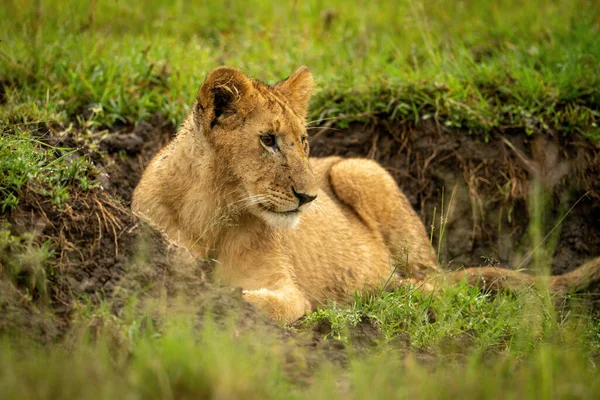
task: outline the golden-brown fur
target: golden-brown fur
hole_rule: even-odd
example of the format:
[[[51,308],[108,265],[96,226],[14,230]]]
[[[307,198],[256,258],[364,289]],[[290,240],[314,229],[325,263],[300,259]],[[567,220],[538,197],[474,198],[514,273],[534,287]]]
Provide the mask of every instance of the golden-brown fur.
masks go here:
[[[356,291],[381,287],[390,280],[396,284],[403,282],[394,272],[394,265],[399,266],[411,279],[422,280],[427,273],[438,269],[424,226],[392,178],[379,164],[370,160],[337,158],[309,159],[305,120],[313,77],[304,66],[287,79],[271,87],[247,77],[235,69],[222,67],[211,72],[199,89],[197,100],[174,140],[155,157],[145,172],[133,195],[133,210],[162,229],[173,239],[192,249],[199,255],[215,259],[215,276],[227,285],[243,287],[245,298],[277,320],[293,321],[326,301],[343,301]],[[472,269],[462,273],[475,283],[476,271]],[[460,273],[451,276],[450,280],[460,279]],[[488,272],[496,277],[504,276],[497,272]]]

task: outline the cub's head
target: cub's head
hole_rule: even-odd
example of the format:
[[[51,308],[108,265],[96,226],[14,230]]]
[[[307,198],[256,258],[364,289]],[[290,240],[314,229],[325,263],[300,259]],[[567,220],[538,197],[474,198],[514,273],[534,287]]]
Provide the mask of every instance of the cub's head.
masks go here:
[[[307,67],[301,67],[290,77],[272,86],[249,78],[235,68],[221,67],[211,71],[199,90],[193,113],[194,120],[221,165],[219,173],[223,180],[234,185],[235,204],[262,218],[268,223],[277,227],[293,227],[297,225],[301,214],[317,196],[317,185],[308,159],[309,147],[305,123],[309,98],[313,83],[312,75]]]

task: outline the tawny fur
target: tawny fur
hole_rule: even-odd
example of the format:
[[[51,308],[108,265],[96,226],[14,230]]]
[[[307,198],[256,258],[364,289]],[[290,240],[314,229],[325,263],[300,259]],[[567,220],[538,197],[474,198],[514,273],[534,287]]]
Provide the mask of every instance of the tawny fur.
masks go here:
[[[273,86],[252,80],[233,68],[221,67],[211,72],[199,90],[197,100],[179,130],[177,137],[152,160],[134,193],[132,210],[165,231],[172,239],[192,249],[196,254],[215,260],[215,277],[227,285],[244,288],[244,297],[276,320],[293,321],[322,304],[332,301],[344,301],[357,291],[384,287],[385,282],[403,283],[393,269],[399,266],[407,280],[422,281],[427,274],[438,270],[433,250],[422,223],[391,176],[375,161],[363,159],[309,158],[305,121],[313,79],[307,68],[302,67],[287,79]],[[466,277],[474,284],[486,283],[489,287],[531,284],[533,277],[511,271],[473,268],[446,276],[450,282]],[[581,286],[597,275],[600,268],[596,259],[595,264],[556,278],[554,282],[557,289]],[[302,206],[293,191],[317,198]],[[270,135],[276,137],[276,147],[267,146],[261,138]]]

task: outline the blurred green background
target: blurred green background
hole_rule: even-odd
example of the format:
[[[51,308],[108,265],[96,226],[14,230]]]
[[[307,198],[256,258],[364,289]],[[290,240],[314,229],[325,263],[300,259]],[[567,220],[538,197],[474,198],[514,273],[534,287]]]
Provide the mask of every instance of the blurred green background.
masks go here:
[[[175,123],[180,121],[207,71],[220,65],[234,66],[259,79],[273,83],[289,75],[300,65],[308,65],[319,82],[312,105],[311,121],[334,117],[338,124],[375,117],[415,121],[434,117],[445,126],[484,135],[505,127],[522,128],[529,134],[551,130],[565,134],[578,133],[597,138],[600,95],[600,8],[594,0],[573,0],[353,1],[181,1],[146,0],[135,2],[112,0],[85,0],[64,2],[57,0],[5,0],[0,8],[0,78],[5,86],[6,98],[0,121],[58,120],[67,121],[84,118],[100,126],[109,126],[118,121],[130,123],[146,119],[157,112],[165,115]]]

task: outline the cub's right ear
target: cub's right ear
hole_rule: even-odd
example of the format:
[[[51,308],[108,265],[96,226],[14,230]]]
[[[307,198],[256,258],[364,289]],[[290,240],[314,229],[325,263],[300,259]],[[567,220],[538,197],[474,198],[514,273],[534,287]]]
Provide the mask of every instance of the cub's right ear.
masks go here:
[[[241,72],[233,68],[227,67],[219,67],[210,72],[205,80],[199,89],[197,97],[197,113],[201,114],[200,120],[203,126],[204,131],[207,132],[211,130],[218,124],[220,119],[236,113],[243,109],[244,102],[249,96],[253,89],[251,81]]]

